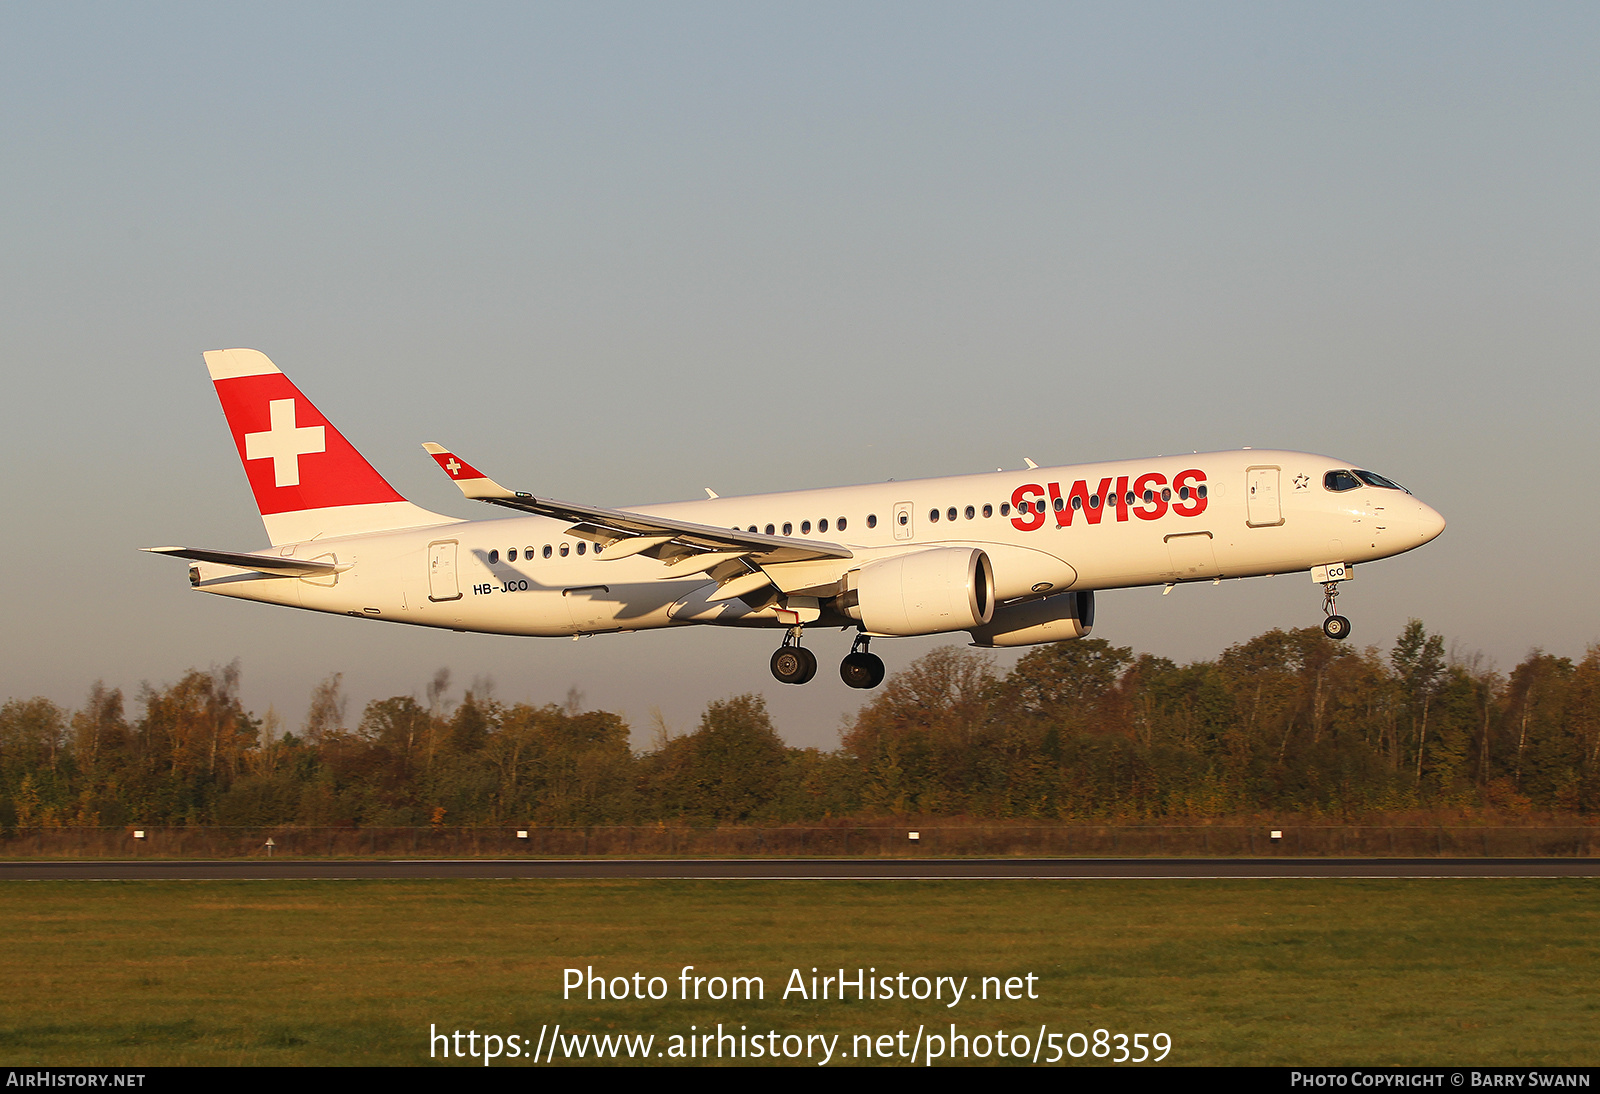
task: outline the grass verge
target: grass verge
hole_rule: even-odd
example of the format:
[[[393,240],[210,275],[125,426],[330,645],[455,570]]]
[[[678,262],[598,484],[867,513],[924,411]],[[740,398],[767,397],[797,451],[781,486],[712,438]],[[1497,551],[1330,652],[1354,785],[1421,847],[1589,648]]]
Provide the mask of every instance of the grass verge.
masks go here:
[[[0,1064],[117,1066],[429,1063],[429,1027],[535,1038],[557,1022],[569,1033],[655,1033],[659,1052],[670,1035],[707,1031],[842,1034],[836,1052],[849,1054],[855,1034],[892,1035],[903,1029],[966,1033],[1167,1032],[1174,1064],[1389,1064],[1570,1065],[1590,1063],[1600,1004],[1593,991],[1600,955],[1600,883],[1592,880],[739,881],[12,882],[0,890],[0,966],[9,971],[0,1006]],[[782,998],[795,968],[809,984],[813,966],[820,975],[873,967],[879,975],[966,976],[973,994],[984,977],[1037,976],[1036,999],[939,1001]],[[603,977],[661,976],[671,990],[663,1001],[562,999],[563,969],[591,967]],[[702,976],[761,976],[766,998],[747,1002],[679,999],[682,966]]]

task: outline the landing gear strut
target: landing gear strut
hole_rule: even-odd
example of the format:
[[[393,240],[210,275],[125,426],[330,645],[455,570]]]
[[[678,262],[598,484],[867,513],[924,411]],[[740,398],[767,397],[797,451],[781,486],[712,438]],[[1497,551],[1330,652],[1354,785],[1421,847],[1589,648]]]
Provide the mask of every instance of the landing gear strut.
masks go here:
[[[1347,618],[1336,613],[1336,604],[1339,582],[1329,581],[1324,583],[1325,600],[1324,605],[1325,618],[1322,628],[1326,636],[1331,639],[1342,640],[1348,637],[1351,631],[1351,623]]]
[[[883,660],[868,651],[869,636],[859,635],[853,641],[851,652],[841,662],[840,671],[841,677],[846,684],[853,688],[868,690],[875,688],[883,681],[886,671]]]
[[[781,645],[771,658],[770,667],[775,678],[784,683],[804,684],[813,678],[817,670],[817,660],[813,653],[799,645],[802,627],[796,626],[790,628]]]

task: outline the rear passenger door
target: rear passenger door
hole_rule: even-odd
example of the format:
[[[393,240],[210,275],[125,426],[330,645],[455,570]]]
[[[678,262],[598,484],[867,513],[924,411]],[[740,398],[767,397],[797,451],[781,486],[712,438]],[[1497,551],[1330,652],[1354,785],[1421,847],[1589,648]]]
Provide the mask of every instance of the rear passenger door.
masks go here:
[[[429,597],[436,602],[460,599],[461,593],[458,586],[456,568],[457,540],[433,542],[429,546]]]

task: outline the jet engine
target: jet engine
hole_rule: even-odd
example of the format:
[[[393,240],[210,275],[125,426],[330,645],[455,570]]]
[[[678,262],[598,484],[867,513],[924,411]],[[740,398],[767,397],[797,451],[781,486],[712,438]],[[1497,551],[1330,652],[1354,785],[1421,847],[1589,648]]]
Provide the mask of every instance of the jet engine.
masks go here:
[[[987,624],[994,613],[994,575],[991,561],[984,551],[974,548],[941,547],[917,551],[876,562],[846,574],[846,592],[837,599],[840,611],[862,623],[869,634],[909,636],[966,630]]]
[[[1094,593],[1090,591],[1060,593],[1043,599],[1007,605],[997,608],[988,624],[970,629],[973,645],[986,648],[1022,646],[1081,638],[1090,634],[1094,619]]]

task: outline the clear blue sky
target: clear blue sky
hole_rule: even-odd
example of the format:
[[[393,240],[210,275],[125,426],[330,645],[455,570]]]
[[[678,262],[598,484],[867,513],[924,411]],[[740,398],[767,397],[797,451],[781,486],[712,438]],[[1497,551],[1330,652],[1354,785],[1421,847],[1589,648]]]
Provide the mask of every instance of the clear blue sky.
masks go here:
[[[1575,657],[1600,636],[1593,582],[1596,356],[1600,293],[1600,8],[1591,4],[701,5],[61,5],[0,6],[0,344],[9,471],[0,481],[7,533],[0,697],[42,694],[75,706],[96,677],[128,690],[241,657],[247,704],[299,724],[313,683],[341,670],[353,701],[420,690],[437,667],[494,679],[498,698],[558,702],[572,686],[645,728],[652,704],[686,730],[709,699],[761,690],[790,741],[827,746],[861,699],[832,673],[846,637],[815,635],[827,671],[799,690],[770,680],[768,635],[698,631],[556,642],[410,631],[191,594],[182,566],[134,551],[161,542],[252,549],[265,541],[199,357],[208,348],[251,346],[271,355],[404,493],[426,507],[474,517],[417,446],[436,438],[516,487],[610,505],[749,492],[1246,445],[1326,451],[1401,480],[1448,517],[1449,531],[1424,551],[1364,568],[1342,601],[1360,643],[1388,644],[1410,616],[1508,670],[1534,645]],[[1181,660],[1207,656],[1263,630],[1318,622],[1318,590],[1301,576],[1103,595],[1098,635]],[[939,643],[881,643],[892,670]]]

